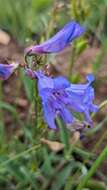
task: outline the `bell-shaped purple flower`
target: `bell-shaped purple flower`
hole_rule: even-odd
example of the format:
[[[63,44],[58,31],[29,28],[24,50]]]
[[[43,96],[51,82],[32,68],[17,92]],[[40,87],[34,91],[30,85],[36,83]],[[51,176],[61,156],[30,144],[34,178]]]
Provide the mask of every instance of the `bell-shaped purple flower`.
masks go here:
[[[57,53],[61,51],[66,47],[76,38],[81,36],[85,31],[85,29],[78,23],[74,21],[72,21],[70,22],[63,27],[58,33],[48,40],[43,43],[39,45],[35,45],[26,49],[25,52],[29,54],[29,55],[34,54],[52,53]]]
[[[18,66],[20,64],[16,63],[11,63],[13,64],[0,64],[0,79],[5,80],[7,80]]]
[[[76,112],[82,113],[84,117],[84,122],[88,125],[93,126],[93,122],[90,116],[90,113],[98,111],[98,107],[97,106],[93,104],[94,96],[94,90],[91,85],[94,79],[93,75],[88,75],[87,78],[88,82],[85,84],[71,84],[67,79],[63,77],[59,77],[53,78],[45,76],[42,71],[37,71],[32,73],[33,78],[35,76],[38,80],[38,86],[39,94],[42,100],[42,102],[44,113],[45,119],[49,127],[55,129],[57,128],[55,121],[55,120],[58,114],[59,115],[67,125],[71,125],[76,122],[77,119],[74,117],[73,113]],[[31,77],[31,72],[29,69],[26,72],[27,75]]]

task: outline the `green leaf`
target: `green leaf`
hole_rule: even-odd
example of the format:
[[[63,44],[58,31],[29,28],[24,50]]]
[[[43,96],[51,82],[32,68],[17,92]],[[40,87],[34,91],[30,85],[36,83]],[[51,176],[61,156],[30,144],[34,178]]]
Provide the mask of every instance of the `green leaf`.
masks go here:
[[[107,188],[107,187],[104,182],[99,181],[95,180],[89,180],[86,186],[86,188],[88,188],[92,190],[106,190]]]
[[[69,164],[62,169],[61,171],[56,174],[56,180],[53,184],[51,190],[59,190],[63,187],[66,182],[66,181],[69,176],[72,169],[71,163]]]
[[[51,176],[53,173],[52,163],[50,162],[52,162],[51,158],[52,160],[51,155],[52,154],[48,154],[48,152],[46,148],[43,149],[44,163],[42,169],[45,174],[49,176]]]
[[[14,118],[19,120],[18,114],[16,108],[13,106],[9,104],[2,101],[0,101],[0,109],[4,109],[12,113],[12,114]]]

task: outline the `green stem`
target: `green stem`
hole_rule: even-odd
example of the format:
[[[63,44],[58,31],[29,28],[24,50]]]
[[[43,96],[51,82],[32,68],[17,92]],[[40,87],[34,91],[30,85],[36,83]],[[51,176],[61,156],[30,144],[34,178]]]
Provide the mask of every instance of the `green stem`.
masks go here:
[[[35,101],[35,125],[38,129],[39,126],[41,126],[42,121],[41,118],[41,114],[42,116],[41,111],[41,105],[40,98],[38,94],[38,85],[36,80],[36,84],[35,95],[35,99],[34,97]]]
[[[10,162],[15,160],[18,159],[26,154],[27,154],[32,151],[37,149],[40,148],[41,144],[37,144],[39,145],[34,145],[34,146],[18,154],[13,156],[7,160],[0,164],[0,169],[1,169],[6,165],[10,163]]]
[[[35,123],[36,128],[38,124],[38,90],[37,85],[37,81],[36,79],[36,83],[35,94],[35,99],[34,97],[35,101],[35,116],[36,114],[35,118],[35,120],[36,118]]]
[[[83,190],[83,189],[87,184],[91,177],[93,176],[97,169],[106,158],[107,156],[107,145],[103,150],[102,152],[93,164],[89,171],[88,172],[86,176],[84,176],[84,177],[80,182],[76,190]]]
[[[75,153],[80,156],[84,159],[93,159],[95,156],[93,153],[89,152],[77,147],[74,147],[73,152],[74,153]]]
[[[107,137],[107,131],[105,131],[101,137],[98,142],[97,142],[92,150],[92,152],[96,152],[94,151],[99,149],[98,148],[101,144],[103,140]]]
[[[2,87],[2,82],[0,80],[0,100],[1,102],[3,98]],[[4,112],[0,111],[0,122],[3,123],[3,113]]]
[[[72,54],[70,62],[70,66],[69,75],[71,78],[73,68],[75,61],[76,56],[75,43],[72,47],[72,53],[70,54]]]
[[[64,124],[61,120],[61,119],[57,117],[56,120],[56,122],[60,130],[61,140],[62,143],[66,145],[65,146],[68,150],[69,146],[69,138],[67,130]]]
[[[102,110],[106,105],[107,107],[107,100],[103,101],[99,106],[99,111]],[[92,119],[96,114],[98,112],[94,113],[90,116],[92,116]]]
[[[100,104],[99,109],[101,109],[107,105],[107,100],[104,101]]]

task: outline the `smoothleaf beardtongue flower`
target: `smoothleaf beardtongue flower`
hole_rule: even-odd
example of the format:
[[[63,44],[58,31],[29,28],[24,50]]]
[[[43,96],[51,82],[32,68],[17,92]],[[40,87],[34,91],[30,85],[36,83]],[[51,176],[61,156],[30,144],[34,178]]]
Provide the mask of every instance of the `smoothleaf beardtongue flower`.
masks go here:
[[[13,63],[11,64],[0,64],[0,79],[5,80],[7,80],[11,75],[14,71],[19,65],[18,63]]]
[[[80,37],[85,31],[85,29],[78,23],[74,21],[72,21],[70,22],[63,27],[58,33],[48,40],[43,43],[39,45],[35,45],[26,49],[25,52],[26,53],[30,55],[35,54],[52,53],[57,53],[61,51],[66,47],[76,38]]]
[[[89,81],[85,84],[73,84],[69,82],[66,78],[60,76],[55,78],[48,77],[44,75],[42,71],[36,71],[34,72],[29,70],[26,70],[26,74],[30,77],[31,77],[31,71],[33,78],[35,74],[35,76],[38,80],[38,88],[39,94],[42,100],[42,102],[45,120],[50,128],[55,129],[57,128],[55,121],[55,120],[58,114],[61,118],[62,118],[66,125],[72,125],[73,124],[78,120],[74,117],[73,112],[76,112],[83,113],[84,117],[84,121],[83,122],[92,127],[93,126],[93,122],[90,116],[90,113],[98,111],[98,107],[97,106],[93,104],[94,96],[94,90],[91,85],[91,84],[94,80],[94,76],[91,74],[87,75],[87,80]]]

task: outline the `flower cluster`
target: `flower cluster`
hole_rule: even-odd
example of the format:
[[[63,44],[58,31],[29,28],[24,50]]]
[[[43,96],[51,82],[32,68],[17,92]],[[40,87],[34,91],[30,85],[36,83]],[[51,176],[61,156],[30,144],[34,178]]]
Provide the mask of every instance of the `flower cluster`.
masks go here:
[[[39,94],[42,100],[42,102],[44,113],[45,119],[48,124],[49,128],[55,129],[57,128],[55,122],[57,115],[59,115],[67,125],[71,125],[71,127],[74,122],[75,124],[76,119],[73,115],[73,112],[76,112],[83,113],[84,117],[84,123],[92,127],[93,125],[90,115],[91,112],[95,112],[99,109],[98,108],[97,106],[93,104],[94,96],[94,90],[91,85],[94,80],[94,78],[92,74],[87,75],[87,81],[89,81],[85,84],[73,84],[69,82],[66,78],[60,76],[58,77],[53,78],[45,76],[43,72],[41,71],[36,71],[34,72],[29,69],[27,71],[26,69],[26,74],[31,77],[33,76],[34,77],[38,79],[38,86]]]
[[[0,79],[3,80],[7,80],[15,70],[17,67],[18,69],[19,64],[17,63],[14,63],[10,64],[0,64]]]
[[[90,116],[91,111],[92,112],[96,112],[99,108],[97,106],[93,104],[94,96],[94,90],[92,86],[92,82],[94,81],[94,76],[91,74],[87,75],[87,83],[85,84],[74,84],[70,83],[67,79],[61,76],[53,78],[45,75],[43,71],[39,70],[34,71],[28,68],[24,68],[27,75],[31,78],[38,80],[38,88],[39,96],[41,97],[44,113],[45,119],[47,123],[50,128],[55,129],[57,128],[55,121],[56,117],[59,116],[62,118],[66,125],[68,125],[72,126],[72,124],[78,119],[74,116],[74,112],[82,113],[84,117],[83,122],[91,126],[92,127],[93,126],[93,122]],[[84,29],[81,25],[74,21],[67,23],[55,36],[54,36],[40,45],[35,45],[26,49],[25,51],[26,55],[41,54],[46,53],[44,54],[51,53],[57,53],[61,51],[71,43],[75,38],[79,37],[83,34],[85,30]],[[0,64],[0,78],[4,80],[8,79],[13,72],[18,66],[17,64],[13,64],[7,65]]]

